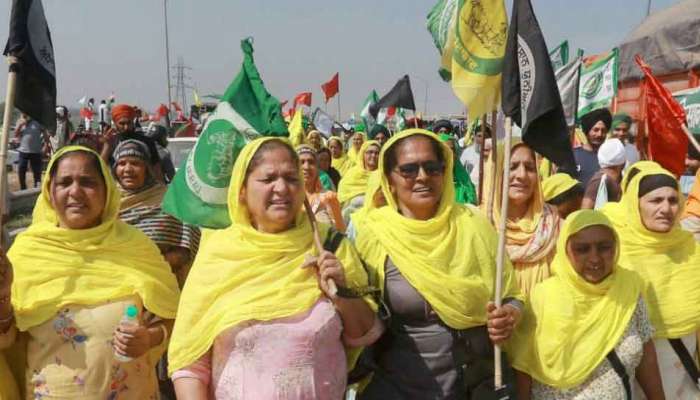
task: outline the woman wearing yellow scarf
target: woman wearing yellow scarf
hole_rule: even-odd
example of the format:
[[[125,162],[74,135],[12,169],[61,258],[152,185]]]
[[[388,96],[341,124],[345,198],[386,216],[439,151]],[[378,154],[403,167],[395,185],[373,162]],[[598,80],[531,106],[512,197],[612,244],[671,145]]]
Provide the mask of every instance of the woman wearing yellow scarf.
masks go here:
[[[244,147],[235,163],[229,188],[228,208],[232,224],[226,229],[207,232],[185,285],[169,350],[170,369],[178,397],[188,399],[229,398],[250,399],[340,399],[344,393],[347,371],[344,344],[350,347],[368,345],[378,337],[381,327],[368,303],[362,298],[339,297],[329,291],[326,281],[331,277],[338,287],[340,296],[348,296],[346,287],[355,288],[367,285],[367,277],[353,248],[346,240],[341,240],[335,254],[325,251],[315,260],[307,260],[314,251],[312,228],[303,209],[304,185],[296,153],[285,140],[262,137]],[[327,226],[320,234],[326,237]]]
[[[348,170],[352,167],[353,163],[345,152],[344,147],[344,143],[340,137],[333,136],[328,139],[328,147],[331,153],[332,159],[331,163],[332,167],[336,169],[340,173],[341,177],[345,175]]]
[[[364,196],[370,176],[374,174],[378,167],[380,147],[379,142],[372,140],[364,142],[358,154],[360,162],[356,164],[345,174],[341,180],[338,191],[338,199],[343,207],[343,217],[346,222],[349,220],[349,216],[364,205]]]
[[[557,243],[557,252],[552,264],[554,275],[534,288],[522,320],[508,346],[513,365],[518,371],[518,399],[629,399],[632,394],[631,383],[626,387],[611,363],[616,357],[624,367],[628,376],[637,378],[647,399],[664,399],[652,338],[653,332],[645,304],[641,297],[643,283],[637,274],[619,266],[620,243],[610,221],[601,213],[590,209],[573,212],[567,219]]]
[[[154,367],[164,349],[168,333],[168,320],[174,319],[179,295],[176,279],[154,243],[136,228],[118,220],[119,192],[109,170],[97,153],[82,147],[70,146],[57,151],[48,166],[47,179],[43,180],[42,191],[34,210],[32,224],[15,241],[8,254],[14,270],[14,280],[12,284],[12,304],[17,328],[26,341],[26,359],[24,366],[27,398],[93,399],[98,398],[142,399],[157,397],[158,389]],[[125,309],[136,306],[139,324],[133,326],[120,325]],[[120,362],[114,353],[134,360],[129,362]]]
[[[366,140],[366,136],[364,132],[355,132],[351,138],[350,145],[347,155],[350,161],[355,165],[361,162],[362,158],[359,155],[362,146]]]
[[[631,268],[641,276],[645,284],[643,294],[648,306],[651,321],[655,329],[654,341],[666,397],[676,399],[698,399],[700,395],[697,385],[684,368],[680,357],[672,346],[678,346],[680,351],[696,355],[698,341],[696,335],[700,327],[700,274],[697,269],[700,264],[700,245],[694,239],[692,234],[682,230],[678,222],[683,207],[678,183],[674,176],[660,167],[647,167],[632,177],[618,207],[602,209],[613,222],[621,240],[621,265]]]
[[[367,196],[374,200],[352,216],[352,225],[348,229],[375,285],[381,290],[381,296],[391,315],[386,336],[379,341],[375,349],[377,353],[373,378],[359,398],[364,399],[430,399],[443,398],[478,399],[477,386],[493,375],[491,341],[499,342],[508,338],[519,317],[522,297],[518,291],[511,265],[507,261],[503,280],[504,306],[496,310],[490,302],[494,295],[497,234],[476,208],[455,203],[452,181],[453,158],[447,146],[433,133],[422,129],[408,129],[391,138],[382,149],[379,166],[380,185],[383,196]],[[386,205],[374,201],[385,199]]]
[[[493,218],[495,226],[502,217],[507,218],[506,226],[507,252],[514,267],[518,285],[525,294],[529,294],[535,285],[550,276],[550,264],[556,251],[556,243],[562,221],[556,208],[544,202],[543,192],[537,171],[535,152],[522,142],[512,146],[510,163],[508,215],[500,216],[503,169],[503,150],[500,146],[497,152],[496,172],[491,168],[487,168],[484,180],[484,196],[487,200],[482,202],[482,209],[489,203],[489,198],[493,193]],[[493,151],[486,165],[492,166]]]

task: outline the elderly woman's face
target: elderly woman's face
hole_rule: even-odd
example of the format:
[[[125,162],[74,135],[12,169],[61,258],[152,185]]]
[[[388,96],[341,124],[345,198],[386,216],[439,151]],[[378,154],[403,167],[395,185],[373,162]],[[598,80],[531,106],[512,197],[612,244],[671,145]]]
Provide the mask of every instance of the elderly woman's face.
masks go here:
[[[94,160],[90,155],[78,152],[68,154],[61,159],[56,167],[56,171],[49,184],[50,191],[51,205],[57,213],[60,227],[70,229],[86,229],[94,227],[100,224],[105,205],[107,193],[105,182],[101,172],[96,168]]]
[[[361,147],[364,141],[363,137],[359,134],[355,134],[352,139],[353,147],[357,150],[359,150]]]
[[[320,148],[321,144],[321,138],[319,134],[318,133],[314,133],[309,135],[309,142],[311,146],[317,149]]]
[[[146,180],[147,168],[145,161],[139,158],[131,156],[126,156],[120,158],[117,162],[115,170],[116,176],[121,186],[122,187],[127,190],[137,190],[144,186]]]
[[[317,161],[315,157],[307,152],[305,152],[299,155],[300,168],[305,182],[310,182],[315,180],[318,176],[318,172]]]
[[[248,175],[245,186],[241,192],[240,200],[248,209],[253,226],[259,231],[270,233],[279,233],[291,228],[295,218],[303,204],[304,195],[303,184],[299,179],[298,166],[287,148],[279,146],[269,149],[262,154],[260,161]]]
[[[577,273],[587,282],[595,284],[599,283],[612,273],[615,256],[616,246],[615,236],[608,226],[594,225],[583,229],[570,237],[567,243],[567,254]]]
[[[646,194],[639,199],[639,210],[643,225],[652,232],[665,233],[670,231],[674,225],[680,210],[680,203],[678,193],[676,189],[669,187],[660,187]]]
[[[328,144],[329,149],[331,152],[333,158],[339,158],[342,156],[343,152],[343,147],[341,143],[337,140],[330,140]]]
[[[517,146],[512,154],[510,162],[509,187],[509,193],[508,191],[509,200],[516,204],[522,204],[531,200],[537,183],[537,169],[534,154],[527,146]]]
[[[364,154],[364,164],[366,169],[370,171],[375,171],[378,167],[378,163],[380,150],[378,146],[374,145],[370,145],[366,150]]]
[[[401,141],[395,148],[397,163],[393,170],[387,172],[390,186],[393,194],[395,195],[401,211],[407,217],[417,219],[427,219],[433,217],[437,211],[443,192],[443,182],[445,166],[444,162],[440,161],[429,138],[420,136],[415,136]]]

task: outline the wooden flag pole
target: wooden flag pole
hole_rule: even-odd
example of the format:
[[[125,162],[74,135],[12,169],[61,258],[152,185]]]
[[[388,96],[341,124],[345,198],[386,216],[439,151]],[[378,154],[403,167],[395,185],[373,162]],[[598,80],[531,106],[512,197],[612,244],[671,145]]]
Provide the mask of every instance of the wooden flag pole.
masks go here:
[[[501,217],[498,223],[498,242],[496,266],[496,275],[494,301],[497,308],[501,308],[502,298],[502,288],[503,272],[506,253],[506,218],[508,210],[509,169],[508,167],[511,150],[510,148],[512,129],[512,121],[510,117],[506,117],[505,124],[504,155],[503,179],[502,183],[501,204]],[[494,385],[496,390],[503,388],[503,375],[501,359],[502,355],[500,345],[494,345]]]
[[[314,214],[309,202],[305,197],[304,202],[304,207],[311,224],[313,234],[314,244],[319,254],[324,250],[320,235]],[[326,283],[329,289],[331,295],[335,296],[337,292],[337,287],[333,279],[328,279]]]
[[[687,136],[689,140],[697,151],[700,153],[700,145],[697,141],[694,136],[689,130],[686,124],[685,123],[681,125],[684,132]]]
[[[484,194],[483,188],[484,172],[484,164],[485,166],[484,158],[485,136],[485,125],[482,119],[480,128],[482,140],[481,146],[480,144],[479,149],[479,167],[478,190],[478,196],[479,204],[482,204],[484,200],[483,196]],[[485,121],[485,114],[483,118]]]
[[[337,121],[341,121],[341,113],[340,98],[340,94],[338,90],[337,97],[337,102],[338,114]]]
[[[16,89],[17,75],[20,65],[18,59],[12,55],[7,58],[9,65],[3,122],[0,145],[0,227],[4,225],[5,215],[9,211],[8,198],[9,190],[7,176],[7,158],[9,137],[9,133],[12,115],[14,109]]]
[[[487,203],[487,217],[489,221],[494,222],[493,217],[494,200],[496,195],[497,177],[496,170],[497,172],[497,157],[498,153],[497,138],[497,130],[496,113],[495,110],[492,114],[491,137],[491,154],[492,152],[490,167],[493,172],[489,196]]]
[[[419,128],[418,123],[418,119],[416,113],[416,111],[415,110],[411,110],[413,111],[414,119],[414,126],[415,128]]]

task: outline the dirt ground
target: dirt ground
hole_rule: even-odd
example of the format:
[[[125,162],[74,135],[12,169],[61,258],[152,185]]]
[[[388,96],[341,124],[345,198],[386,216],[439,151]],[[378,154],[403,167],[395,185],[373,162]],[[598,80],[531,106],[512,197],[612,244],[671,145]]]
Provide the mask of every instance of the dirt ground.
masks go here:
[[[8,171],[8,183],[10,192],[14,192],[20,190],[19,177],[15,167],[12,171]],[[34,179],[31,170],[27,172],[26,177],[27,187],[29,188],[33,187],[34,183]]]

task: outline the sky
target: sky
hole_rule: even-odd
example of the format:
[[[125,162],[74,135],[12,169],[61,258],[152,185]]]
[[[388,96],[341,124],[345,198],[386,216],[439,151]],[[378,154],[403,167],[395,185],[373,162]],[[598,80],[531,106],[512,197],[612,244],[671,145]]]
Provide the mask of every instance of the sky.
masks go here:
[[[403,74],[409,74],[418,111],[437,116],[463,113],[463,108],[450,87],[438,77],[439,55],[425,26],[426,16],[437,0],[273,0],[167,0],[171,67],[181,58],[189,68],[187,84],[196,87],[198,94],[222,93],[240,69],[242,58],[240,39],[254,37],[255,61],[268,90],[281,101],[290,100],[299,92],[313,92],[313,106],[325,107],[320,85],[338,71],[340,76],[340,105],[343,118],[360,111],[363,101],[373,88],[382,96]],[[136,104],[152,112],[160,102],[167,102],[163,0],[43,0],[54,46],[57,74],[58,103],[77,108],[79,98],[86,96],[99,100],[115,93],[117,101]],[[568,39],[571,55],[580,47],[589,55],[607,51],[621,42],[646,16],[648,0],[531,0],[549,49]],[[0,40],[6,43],[11,1],[5,0],[0,6]],[[651,0],[651,12],[673,5],[678,0]],[[0,72],[0,96],[4,97],[7,75]],[[334,97],[327,105],[329,113],[337,113],[337,101]],[[188,103],[192,104],[192,91],[187,89]],[[512,0],[505,0],[509,15]]]

